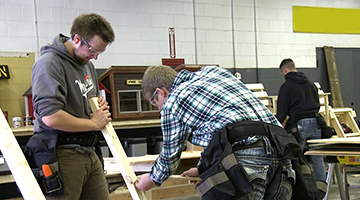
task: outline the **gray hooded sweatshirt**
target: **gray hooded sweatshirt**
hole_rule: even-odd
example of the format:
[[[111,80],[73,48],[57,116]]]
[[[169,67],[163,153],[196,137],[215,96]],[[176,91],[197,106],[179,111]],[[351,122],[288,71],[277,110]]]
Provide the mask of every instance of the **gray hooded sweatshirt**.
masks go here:
[[[34,115],[35,119],[34,126],[34,132],[41,132],[45,130],[54,130],[54,129],[44,124],[41,118],[55,113],[60,110],[63,110],[76,117],[81,118],[90,118],[91,109],[89,104],[88,99],[95,95],[98,96],[98,78],[94,66],[90,61],[86,64],[81,66],[67,50],[63,44],[70,38],[60,34],[55,37],[52,43],[41,48],[41,56],[38,61],[34,64],[32,71],[32,97],[34,108]]]

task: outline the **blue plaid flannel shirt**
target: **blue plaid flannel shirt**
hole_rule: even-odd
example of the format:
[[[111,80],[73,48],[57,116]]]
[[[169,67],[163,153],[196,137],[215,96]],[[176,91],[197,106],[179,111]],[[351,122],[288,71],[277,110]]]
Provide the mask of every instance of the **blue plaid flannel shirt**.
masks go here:
[[[171,87],[171,91],[164,104],[160,112],[161,116],[161,127],[163,134],[163,148],[152,168],[150,174],[150,179],[159,185],[176,171],[180,161],[181,153],[187,148],[187,141],[191,138],[191,143],[206,149],[214,133],[223,127],[234,122],[246,120],[260,121],[282,126],[273,114],[252,93],[246,86],[226,69],[221,68],[217,66],[206,66],[195,72],[190,72],[184,69],[178,73]],[[255,136],[238,142],[242,144],[250,144],[260,139]]]

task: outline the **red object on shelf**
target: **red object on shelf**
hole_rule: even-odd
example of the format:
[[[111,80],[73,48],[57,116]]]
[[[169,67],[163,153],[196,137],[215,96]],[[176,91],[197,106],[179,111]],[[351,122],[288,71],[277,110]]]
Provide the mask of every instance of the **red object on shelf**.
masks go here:
[[[185,64],[185,59],[181,58],[162,58],[162,65],[172,66],[170,67],[178,66],[182,64]]]

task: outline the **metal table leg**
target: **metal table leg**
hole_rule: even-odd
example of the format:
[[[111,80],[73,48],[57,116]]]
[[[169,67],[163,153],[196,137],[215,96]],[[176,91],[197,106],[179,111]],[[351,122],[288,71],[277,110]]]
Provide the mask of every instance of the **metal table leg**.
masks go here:
[[[325,197],[324,196],[323,200],[327,200],[329,192],[330,192],[331,179],[334,171],[334,164],[336,163],[330,163],[329,165],[326,181],[327,185],[327,189]]]
[[[340,164],[338,163],[334,163],[335,167],[335,171],[338,185],[339,192],[340,194],[341,200],[348,200],[345,194],[344,188],[343,177],[343,176],[340,169]]]
[[[349,199],[349,192],[348,187],[349,189],[348,185],[349,186],[347,178],[346,169],[346,165],[343,165],[343,178],[344,190],[346,197],[346,199]]]

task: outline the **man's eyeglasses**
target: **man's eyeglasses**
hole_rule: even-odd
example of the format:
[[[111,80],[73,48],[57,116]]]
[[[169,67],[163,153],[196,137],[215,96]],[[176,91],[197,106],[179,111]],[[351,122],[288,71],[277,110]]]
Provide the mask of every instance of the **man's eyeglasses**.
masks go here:
[[[91,55],[97,55],[102,53],[106,50],[98,51],[100,50],[96,50],[88,44],[88,42],[82,38],[81,37],[81,41],[87,46],[89,51]]]
[[[154,101],[155,96],[157,92],[156,88],[155,90],[149,101],[151,105],[155,106],[156,107],[157,106],[155,102]]]

